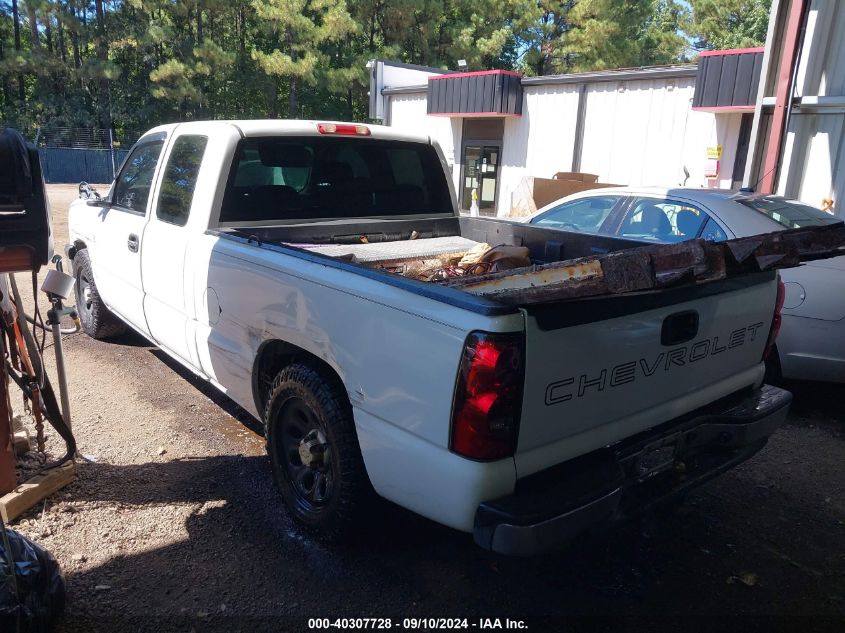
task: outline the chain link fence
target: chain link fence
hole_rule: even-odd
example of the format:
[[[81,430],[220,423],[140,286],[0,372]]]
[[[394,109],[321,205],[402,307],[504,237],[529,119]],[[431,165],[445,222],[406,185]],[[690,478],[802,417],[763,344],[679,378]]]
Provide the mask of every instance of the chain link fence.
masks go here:
[[[117,134],[108,129],[50,126],[39,129],[34,142],[40,154],[45,183],[77,183],[83,181],[94,183],[110,183],[140,134],[129,131],[123,131]]]

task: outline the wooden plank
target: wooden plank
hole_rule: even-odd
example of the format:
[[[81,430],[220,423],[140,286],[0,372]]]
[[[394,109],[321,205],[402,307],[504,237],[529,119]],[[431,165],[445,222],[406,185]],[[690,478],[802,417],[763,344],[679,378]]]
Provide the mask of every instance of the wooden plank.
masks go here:
[[[60,466],[38,474],[0,498],[0,515],[5,523],[13,520],[34,506],[49,495],[70,483],[75,477],[75,462],[69,461]]]

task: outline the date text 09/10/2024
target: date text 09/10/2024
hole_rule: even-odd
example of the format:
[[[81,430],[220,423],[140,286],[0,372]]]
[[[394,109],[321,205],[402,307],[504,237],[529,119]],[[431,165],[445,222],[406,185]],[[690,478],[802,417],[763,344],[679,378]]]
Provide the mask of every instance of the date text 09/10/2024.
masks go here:
[[[505,618],[480,618],[471,620],[466,618],[435,618],[404,618],[400,621],[389,618],[309,618],[308,623],[309,630],[345,629],[350,630],[423,630],[421,631],[454,629],[471,630],[524,630],[528,628],[524,620]]]

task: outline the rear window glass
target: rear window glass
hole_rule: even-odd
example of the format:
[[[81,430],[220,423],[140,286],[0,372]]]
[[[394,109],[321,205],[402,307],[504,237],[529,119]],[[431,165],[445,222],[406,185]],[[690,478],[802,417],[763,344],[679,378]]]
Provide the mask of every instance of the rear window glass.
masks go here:
[[[776,197],[759,197],[737,200],[742,204],[764,214],[785,228],[790,229],[829,224],[834,224],[842,220],[811,206],[799,202]]]
[[[354,138],[324,137],[262,137],[242,140],[238,148],[221,210],[220,222],[263,222],[394,216],[421,214],[453,214],[453,208],[444,171],[434,148],[427,144]]]

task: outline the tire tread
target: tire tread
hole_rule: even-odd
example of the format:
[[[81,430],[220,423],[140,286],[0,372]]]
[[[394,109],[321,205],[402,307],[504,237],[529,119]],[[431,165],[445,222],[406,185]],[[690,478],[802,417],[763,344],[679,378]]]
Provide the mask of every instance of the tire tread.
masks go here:
[[[86,248],[78,251],[74,259],[74,263],[76,270],[82,269],[90,281],[90,288],[92,305],[90,321],[86,318],[81,310],[77,307],[84,332],[93,339],[102,340],[117,337],[126,332],[126,325],[106,307],[99,294],[94,281],[91,260]],[[77,304],[81,298],[77,293]]]
[[[286,506],[297,523],[324,540],[335,541],[344,540],[356,531],[363,511],[373,495],[371,486],[364,465],[349,403],[340,393],[339,387],[329,383],[318,369],[307,363],[295,362],[282,369],[275,377],[268,391],[263,417],[267,454],[272,459],[270,424],[275,402],[279,397],[296,395],[309,403],[309,396],[317,403],[320,410],[314,412],[321,418],[331,436],[332,447],[337,453],[340,472],[335,474],[335,482],[337,498],[330,514],[317,521],[308,520],[286,501]],[[272,464],[277,485],[281,488],[285,485],[280,479],[282,465]]]

